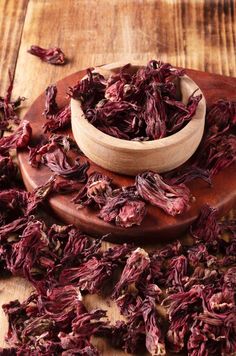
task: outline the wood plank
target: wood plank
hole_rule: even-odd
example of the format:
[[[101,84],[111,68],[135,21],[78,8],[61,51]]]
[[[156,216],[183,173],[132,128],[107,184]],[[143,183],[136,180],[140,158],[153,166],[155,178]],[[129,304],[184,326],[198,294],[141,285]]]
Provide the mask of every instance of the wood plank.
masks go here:
[[[0,31],[1,35],[0,48],[0,95],[6,91],[8,84],[8,77],[7,73],[9,69],[14,75],[14,73],[17,59],[21,38],[25,15],[27,7],[28,0],[21,0],[17,1],[13,0],[0,0]]]
[[[44,90],[47,85],[81,68],[115,61],[136,59],[141,60],[147,60],[157,57],[176,65],[228,75],[236,76],[235,50],[236,32],[235,9],[232,1],[174,1],[176,2],[150,0],[146,1],[104,0],[99,1],[93,0],[88,1],[82,0],[68,0],[65,7],[60,0],[35,0],[29,2],[16,71],[16,90],[28,98],[28,106]],[[59,45],[68,56],[69,62],[66,66],[51,66],[28,54],[27,50],[33,43],[45,47]]]
[[[61,0],[29,0],[23,31],[22,40],[20,36],[28,0],[0,0],[0,22],[2,38],[0,44],[0,54],[1,92],[5,89],[8,81],[6,69],[15,67],[19,45],[20,49],[15,74],[15,93],[26,96],[27,100],[25,110],[30,106],[33,101],[45,88],[48,84],[82,68],[115,61],[136,59],[147,60],[158,57],[164,61],[168,60],[171,64],[228,75],[236,76],[235,50],[236,44],[236,35],[235,2],[231,0],[202,1],[178,0],[174,1],[162,0],[69,0],[65,2]],[[33,43],[44,47],[51,46],[60,46],[69,58],[69,63],[62,67],[49,65],[28,54],[27,50]],[[30,291],[30,285],[25,281],[18,278],[0,280],[0,304],[18,298],[22,301]],[[120,355],[123,354],[109,349],[100,340],[97,346],[103,350],[103,355]],[[1,313],[0,346],[4,345],[3,340],[7,325],[6,320]],[[100,302],[92,298],[91,305],[100,305]],[[115,311],[112,316],[118,317]]]

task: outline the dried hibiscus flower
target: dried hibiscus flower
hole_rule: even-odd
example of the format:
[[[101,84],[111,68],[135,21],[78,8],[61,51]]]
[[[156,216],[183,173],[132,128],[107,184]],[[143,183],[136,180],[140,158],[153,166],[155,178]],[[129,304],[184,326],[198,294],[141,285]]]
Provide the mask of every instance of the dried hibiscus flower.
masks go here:
[[[72,178],[77,180],[78,181],[83,182],[87,179],[87,175],[86,173],[89,167],[89,163],[88,162],[81,164],[78,157],[75,161],[73,165],[70,163],[67,157],[60,147],[52,147],[48,152],[43,155],[43,163],[53,172],[66,178]]]
[[[155,304],[150,298],[147,298],[143,303],[141,308],[145,326],[146,340],[145,344],[147,349],[151,355],[160,355],[158,356],[166,355],[166,351],[165,347],[164,338],[161,329],[161,320],[158,314],[156,309]]]
[[[8,136],[0,138],[0,153],[4,154],[6,152],[10,149],[15,148],[23,148],[27,147],[31,138],[32,130],[29,122],[25,120],[24,120],[16,131],[12,134]]]
[[[153,93],[151,93],[147,92],[146,109],[143,116],[146,124],[146,134],[148,138],[153,140],[162,138],[166,136],[166,129],[167,115],[165,109],[164,103],[161,98],[160,91],[159,93],[158,87],[153,87]]]
[[[94,203],[100,207],[101,207],[106,204],[106,201],[108,197],[112,195],[112,189],[111,185],[112,179],[107,176],[102,174],[98,172],[94,172],[89,175],[87,182],[85,186],[81,188],[77,195],[73,198],[73,202],[82,206],[92,205],[90,204]]]
[[[236,158],[236,139],[235,135],[228,133],[224,134],[217,134],[209,137],[207,136],[203,139],[198,149],[194,158],[194,164],[195,164],[204,169],[208,169],[211,177],[217,174],[218,172],[234,163]]]
[[[44,128],[44,132],[54,132],[58,130],[63,128],[63,129],[70,125],[71,119],[71,110],[70,105],[67,105],[56,113],[47,117],[47,120],[43,127]]]
[[[190,231],[190,232],[197,242],[204,242],[207,246],[212,248],[217,249],[217,248],[219,244],[219,239],[221,231],[220,225],[217,220],[217,210],[207,205],[206,205],[202,207],[198,220],[191,226]]]
[[[165,102],[168,108],[167,115],[168,115],[167,126],[167,131],[172,134],[178,131],[188,122],[189,122],[196,112],[198,105],[198,104],[202,98],[202,95],[200,95],[194,96],[195,92],[189,97],[186,107],[183,103],[182,103],[175,100],[167,99]]]
[[[155,304],[151,298],[147,298],[143,301],[139,301],[128,319],[127,323],[121,322],[117,322],[115,326],[110,328],[110,333],[108,332],[109,337],[111,333],[112,340],[116,334],[120,340],[118,344],[120,346],[127,352],[132,353],[143,351],[142,348],[143,344],[145,344],[146,348],[151,355],[155,355],[162,356],[166,355],[165,344],[163,335],[161,329],[161,320],[156,309]],[[121,338],[118,336],[121,332]]]
[[[116,267],[116,264],[109,261],[103,261],[102,259],[98,259],[95,257],[90,258],[90,259],[79,266],[68,269],[63,270],[60,276],[60,283],[63,285],[70,283],[70,284],[74,284],[78,287],[83,291],[87,291],[92,294],[95,293],[99,293],[105,282],[111,277],[114,267]]]
[[[140,225],[146,213],[146,209],[145,204],[139,197],[136,191],[135,187],[129,187],[125,188],[114,190],[112,196],[107,197],[105,205],[102,208],[99,213],[99,217],[103,219],[106,222],[110,222],[114,221],[118,225],[124,227],[129,227],[133,225]]]
[[[47,87],[46,91],[46,95],[45,108],[44,113],[47,120],[43,127],[44,128],[44,132],[54,132],[60,129],[65,128],[70,124],[71,120],[71,112],[70,105],[67,105],[61,109],[60,110],[56,101],[57,92],[57,88],[55,85],[51,85]]]
[[[192,165],[186,164],[184,165],[164,174],[164,178],[171,184],[179,184],[191,182],[193,180],[197,179],[201,179],[208,183],[210,186],[211,184],[211,179],[210,172],[206,169],[201,168],[195,165]]]
[[[171,347],[174,352],[180,352],[184,347],[185,343],[185,339],[189,334],[189,329],[193,323],[197,315],[202,309],[202,304],[201,295],[202,287],[197,285],[193,287],[190,291],[186,292],[181,292],[168,296],[163,302],[163,304],[167,309],[168,316],[170,324],[167,333],[167,340]]]
[[[77,83],[73,88],[69,88],[69,95],[75,99],[79,99],[82,103],[84,111],[85,110],[92,107],[103,98],[105,90],[106,85],[106,81],[104,77],[98,73],[93,72],[92,69],[87,69],[87,77]]]
[[[132,140],[150,140],[159,139],[180,130],[195,114],[198,104],[201,99],[201,95],[194,96],[194,93],[190,96],[187,105],[183,104],[177,94],[177,90],[176,79],[180,77],[184,74],[183,70],[174,68],[169,64],[153,60],[133,74],[129,73],[130,64],[121,68],[119,73],[110,76],[107,80],[102,76],[89,70],[87,72],[87,77],[81,80],[70,92],[71,96],[81,101],[83,110],[88,121],[100,130],[110,135],[121,139]]]
[[[206,123],[208,130],[211,134],[216,134],[219,132],[223,132],[228,131],[232,126],[233,128],[236,124],[236,102],[223,100],[224,99],[221,99],[209,107],[206,119]]]
[[[133,251],[127,261],[119,281],[115,287],[113,293],[113,298],[117,298],[122,292],[127,290],[129,285],[133,283],[137,283],[139,280],[144,270],[148,267],[150,263],[150,259],[146,251],[140,248],[137,248],[137,249]]]
[[[32,221],[27,226],[24,230],[21,236],[19,241],[14,244],[11,249],[10,254],[6,258],[6,264],[8,269],[14,274],[29,276],[32,268],[35,263],[35,261],[38,256],[39,251],[47,246],[48,240],[46,236],[41,223]]]
[[[40,47],[36,45],[32,45],[28,51],[28,53],[29,53],[38,57],[43,61],[52,64],[61,65],[65,64],[66,60],[65,55],[60,48],[56,47],[47,49]]]
[[[179,255],[181,256],[174,257],[169,261],[168,266],[166,285],[168,288],[168,293],[177,292],[182,292],[184,289],[184,285],[188,279],[187,273],[188,271],[188,262],[187,258],[183,255]]]
[[[90,342],[91,337],[106,325],[106,320],[100,320],[106,316],[106,312],[102,310],[95,310],[88,312],[82,302],[78,290],[71,286],[68,286],[62,289],[57,287],[42,297],[36,293],[30,296],[27,300],[20,304],[18,300],[2,306],[9,319],[9,328],[7,338],[8,342],[16,349],[17,355],[43,355],[47,354],[66,355],[97,355],[96,350]]]
[[[184,184],[174,185],[169,185],[163,180],[159,174],[152,172],[146,172],[136,176],[135,182],[139,195],[146,201],[154,205],[159,207],[164,210],[168,214],[174,216],[180,214],[184,212],[188,206],[190,198],[190,192],[188,188]]]
[[[58,110],[58,106],[56,100],[57,93],[57,89],[56,85],[51,85],[46,88],[45,95],[46,96],[45,107],[44,113],[46,117],[52,115],[54,115]]]
[[[43,155],[47,153],[49,151],[58,148],[58,147],[62,149],[65,153],[72,149],[73,145],[73,141],[70,139],[68,137],[56,134],[51,134],[53,135],[50,135],[49,139],[42,138],[40,142],[33,147],[29,147],[29,162],[34,168],[38,168],[43,161]]]
[[[9,73],[9,86],[6,93],[5,97],[0,96],[0,132],[9,129],[9,124],[11,120],[14,124],[19,124],[20,121],[18,116],[16,112],[16,109],[22,104],[20,103],[26,99],[23,97],[19,97],[14,101],[11,100],[12,93],[13,89],[13,79],[14,79],[10,72]]]
[[[4,155],[3,157],[0,153],[0,188],[7,188],[16,185],[17,181],[16,180],[18,172],[18,169],[16,165],[13,161],[11,157],[8,155]]]
[[[78,155],[78,157],[71,163],[65,152],[70,149],[70,142],[65,136],[62,141],[60,135],[53,135],[45,144],[39,145],[30,148],[29,159],[30,164],[35,167],[38,168],[41,162],[45,165],[53,172],[65,178],[75,179],[79,182],[83,182],[87,180],[87,171],[89,167],[89,162],[81,163]]]

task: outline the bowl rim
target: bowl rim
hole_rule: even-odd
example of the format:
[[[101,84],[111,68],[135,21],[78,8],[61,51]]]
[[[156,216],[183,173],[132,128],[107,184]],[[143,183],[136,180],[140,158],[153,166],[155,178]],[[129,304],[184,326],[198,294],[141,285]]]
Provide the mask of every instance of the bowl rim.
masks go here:
[[[188,86],[191,85],[193,88],[193,93],[196,89],[197,94],[201,94],[202,98],[198,105],[195,115],[192,118],[181,130],[169,136],[160,139],[145,141],[135,141],[122,139],[111,136],[101,131],[90,123],[86,118],[81,106],[81,100],[71,98],[71,102],[72,122],[77,125],[83,128],[88,136],[98,143],[105,147],[110,147],[124,150],[125,151],[142,151],[158,149],[163,149],[175,145],[175,146],[181,143],[199,128],[199,121],[205,121],[206,103],[204,95],[199,87],[189,76],[186,74],[179,79],[185,81]],[[93,71],[99,72],[101,68],[101,74],[103,70],[108,71],[116,70],[128,63],[119,62],[116,62],[96,67]],[[136,61],[128,62],[133,66],[144,66],[143,63]],[[72,132],[73,130],[73,124],[72,126]]]

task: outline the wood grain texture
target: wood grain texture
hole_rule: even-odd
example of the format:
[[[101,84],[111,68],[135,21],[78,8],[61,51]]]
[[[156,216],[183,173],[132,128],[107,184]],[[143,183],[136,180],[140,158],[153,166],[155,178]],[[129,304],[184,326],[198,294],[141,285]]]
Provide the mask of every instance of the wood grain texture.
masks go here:
[[[193,1],[175,0],[66,0],[0,0],[0,25],[1,29],[0,52],[0,93],[6,89],[8,67],[13,71],[17,61],[15,77],[15,94],[25,95],[28,99],[25,105],[29,107],[33,101],[45,88],[48,84],[82,68],[122,60],[147,60],[157,57],[176,65],[227,75],[236,76],[236,63],[235,59],[236,41],[236,4],[234,0],[197,0]],[[30,55],[26,51],[33,44],[48,46],[60,45],[68,57],[69,63],[62,67],[51,66]],[[24,299],[30,290],[30,286],[20,278],[0,279],[0,304],[16,298]],[[0,345],[4,344],[3,340],[6,329],[6,320],[1,313]],[[103,355],[120,355],[122,354],[108,349],[100,340],[98,345],[103,351]],[[92,299],[90,305],[99,306],[101,301]],[[114,312],[112,316],[116,317],[118,313]],[[23,30],[21,39],[21,31],[24,24]]]
[[[236,36],[235,1],[196,1],[118,0],[68,0],[65,7],[62,0],[32,0],[28,5],[16,71],[16,91],[20,90],[28,99],[28,106],[47,85],[79,69],[121,60],[127,62],[133,59],[145,61],[158,57],[175,65],[213,72],[226,75],[236,76],[235,46]],[[62,48],[68,57],[69,63],[65,66],[51,66],[28,54],[27,50],[33,43],[44,47],[58,45]]]
[[[28,0],[21,0],[17,1],[13,0],[0,0],[0,32],[1,36],[0,43],[0,95],[5,93],[8,85],[8,76],[7,74],[9,69],[14,75],[14,73],[18,55],[24,21],[25,16],[27,8]]]

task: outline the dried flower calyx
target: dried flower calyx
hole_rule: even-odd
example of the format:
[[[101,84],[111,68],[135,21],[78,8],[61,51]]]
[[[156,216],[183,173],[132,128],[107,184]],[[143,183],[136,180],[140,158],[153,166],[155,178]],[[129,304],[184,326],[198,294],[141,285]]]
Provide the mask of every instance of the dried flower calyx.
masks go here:
[[[131,187],[117,189],[113,191],[112,195],[107,198],[105,203],[99,213],[99,217],[103,219],[106,222],[115,222],[115,224],[124,227],[130,227],[133,225],[140,225],[146,213],[146,206],[144,202],[140,198],[137,192],[135,187],[131,186]]]
[[[194,93],[190,96],[186,105],[181,101],[177,94],[176,79],[180,77],[184,74],[184,70],[179,70],[168,64],[152,60],[145,67],[140,69],[133,75],[129,73],[129,69],[130,65],[125,65],[118,74],[115,74],[106,79],[98,73],[92,72],[89,68],[87,78],[83,79],[70,91],[70,95],[82,101],[82,107],[89,122],[105,133],[118,138],[129,140],[153,140],[162,138],[183,128],[186,124],[195,114],[198,104],[201,99],[201,95],[194,95]]]
[[[112,195],[111,178],[98,172],[93,172],[93,173],[89,175],[86,185],[82,187],[78,194],[73,198],[73,200],[76,204],[80,204],[81,206],[85,206],[90,205],[94,203],[100,207],[104,206],[106,203],[107,198]]]
[[[189,205],[190,197],[190,192],[188,188],[184,184],[172,185],[166,183],[164,179],[158,174],[153,172],[144,172],[136,177],[136,181],[135,181],[138,193],[144,200],[154,205],[159,207],[164,210],[168,214],[174,216],[183,213]]]
[[[28,53],[29,53],[40,58],[43,61],[48,63],[57,65],[61,65],[65,64],[66,60],[65,55],[60,48],[57,47],[46,49],[36,45],[32,45],[28,51]]]

